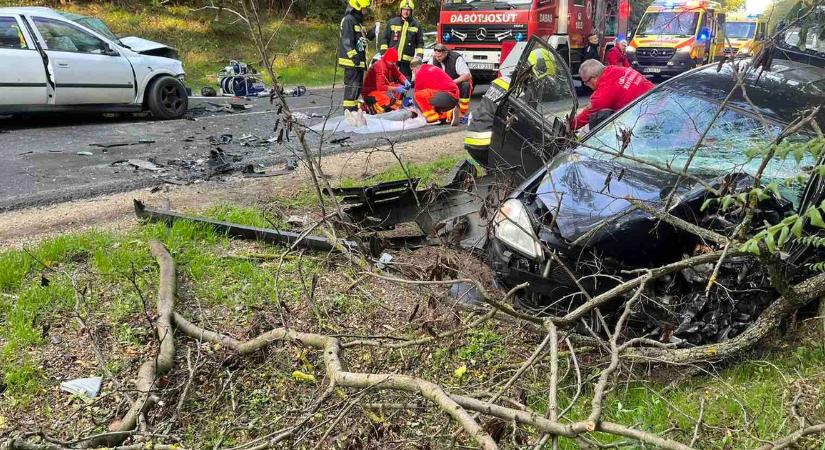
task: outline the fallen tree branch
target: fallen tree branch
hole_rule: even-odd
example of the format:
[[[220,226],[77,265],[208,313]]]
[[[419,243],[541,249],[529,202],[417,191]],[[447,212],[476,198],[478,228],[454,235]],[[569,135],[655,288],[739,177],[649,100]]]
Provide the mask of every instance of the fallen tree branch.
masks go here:
[[[155,322],[155,333],[159,343],[159,347],[156,356],[144,362],[139,369],[136,384],[136,389],[139,395],[125,415],[110,432],[81,442],[83,447],[88,448],[104,446],[110,447],[120,445],[137,427],[140,416],[146,413],[156,402],[152,392],[159,378],[170,371],[173,365],[175,348],[174,343],[174,333],[172,325],[172,318],[176,293],[176,269],[174,260],[159,241],[151,240],[149,244],[151,252],[158,262],[160,270],[159,290],[157,301],[157,318]]]

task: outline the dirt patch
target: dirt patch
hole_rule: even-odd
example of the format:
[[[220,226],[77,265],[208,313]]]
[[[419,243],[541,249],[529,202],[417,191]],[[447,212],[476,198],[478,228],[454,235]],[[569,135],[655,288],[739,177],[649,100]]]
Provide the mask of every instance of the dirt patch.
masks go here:
[[[49,237],[72,231],[80,231],[93,228],[117,231],[128,229],[136,224],[132,208],[132,199],[137,198],[153,206],[167,201],[177,210],[197,212],[219,203],[229,202],[242,206],[250,206],[276,196],[288,196],[308,187],[309,179],[305,170],[297,170],[292,174],[271,178],[253,179],[234,177],[183,186],[164,185],[154,191],[144,189],[58,204],[50,206],[26,209],[0,214],[0,249],[22,247]],[[350,153],[325,156],[322,163],[325,172],[333,181],[343,178],[365,178],[376,174],[398,163],[396,157],[384,147],[376,147],[371,149]],[[395,145],[396,152],[407,163],[423,163],[433,161],[443,156],[461,154],[463,133],[450,133],[443,135]]]

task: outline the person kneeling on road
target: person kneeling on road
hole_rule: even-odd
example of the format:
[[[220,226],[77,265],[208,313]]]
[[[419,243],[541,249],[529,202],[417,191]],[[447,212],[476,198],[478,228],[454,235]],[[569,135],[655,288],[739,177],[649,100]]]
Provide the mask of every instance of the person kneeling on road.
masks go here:
[[[616,66],[605,66],[597,60],[587,60],[581,64],[579,71],[582,83],[595,91],[590,98],[590,105],[581,111],[574,120],[573,129],[578,129],[588,125],[591,114],[604,110],[617,111],[652,89],[654,85],[641,74],[632,68]]]
[[[454,126],[458,124],[461,115],[458,108],[459,100],[459,89],[451,77],[444,71],[430,64],[423,64],[421,59],[415,58],[410,64],[415,82],[414,102],[426,120],[428,124],[449,123]]]
[[[404,93],[412,86],[396,65],[398,58],[398,54],[396,48],[389,48],[380,59],[373,64],[367,72],[364,82],[363,91],[364,109],[370,114],[378,114],[399,109],[403,104]]]

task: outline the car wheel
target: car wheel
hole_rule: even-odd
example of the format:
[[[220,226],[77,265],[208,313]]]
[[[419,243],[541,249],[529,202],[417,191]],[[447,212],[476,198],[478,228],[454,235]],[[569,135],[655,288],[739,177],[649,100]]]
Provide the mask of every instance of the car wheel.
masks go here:
[[[177,119],[183,117],[187,110],[188,106],[188,96],[185,86],[178,80],[170,76],[165,76],[156,80],[150,87],[146,98],[148,107],[152,114],[156,119],[163,120]]]

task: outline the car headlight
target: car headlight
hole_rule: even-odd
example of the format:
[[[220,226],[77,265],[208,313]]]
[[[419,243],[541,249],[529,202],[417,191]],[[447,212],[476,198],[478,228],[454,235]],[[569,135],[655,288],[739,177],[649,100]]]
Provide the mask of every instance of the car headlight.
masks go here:
[[[628,53],[634,53],[636,52],[636,48],[631,46],[627,46],[625,52]]]
[[[741,47],[737,52],[738,55],[748,55],[750,52],[750,47],[746,45],[745,45]]]
[[[494,219],[494,231],[496,238],[500,240],[509,246],[528,257],[535,259],[539,258],[542,254],[541,246],[536,236],[531,223],[530,218],[521,201],[515,199],[511,199],[506,201],[497,213]]]

